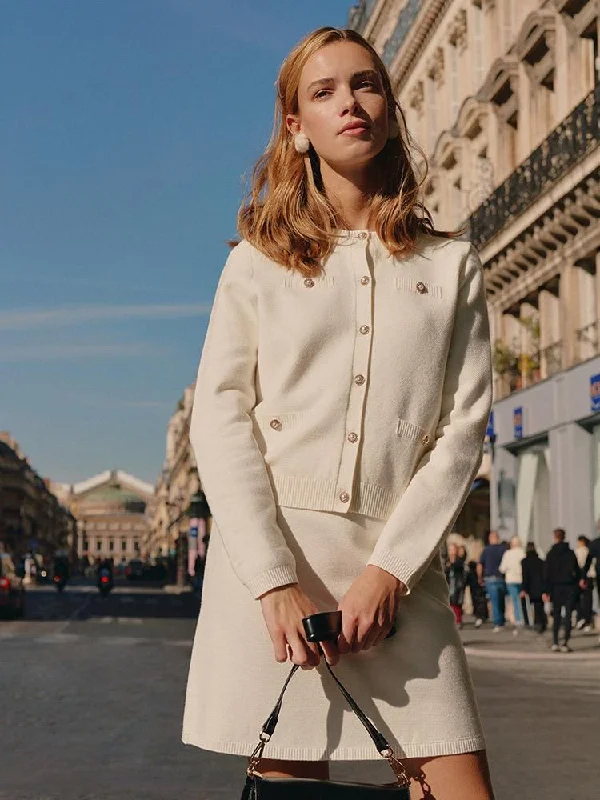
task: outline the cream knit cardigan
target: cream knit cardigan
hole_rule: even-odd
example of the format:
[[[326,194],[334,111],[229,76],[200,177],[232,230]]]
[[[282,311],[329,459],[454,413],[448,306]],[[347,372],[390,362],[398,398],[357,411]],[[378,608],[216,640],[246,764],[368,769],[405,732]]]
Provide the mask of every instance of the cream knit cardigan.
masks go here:
[[[342,232],[321,276],[310,280],[273,262],[244,240],[230,252],[217,288],[198,371],[190,431],[200,479],[235,573],[255,598],[278,586],[297,581],[294,558],[277,523],[276,505],[339,512],[356,512],[387,521],[368,562],[393,574],[410,589],[414,587],[459,514],[480,464],[483,440],[491,404],[491,358],[483,273],[478,255],[470,243],[422,236],[418,252],[405,260],[391,257],[375,233],[363,231]]]

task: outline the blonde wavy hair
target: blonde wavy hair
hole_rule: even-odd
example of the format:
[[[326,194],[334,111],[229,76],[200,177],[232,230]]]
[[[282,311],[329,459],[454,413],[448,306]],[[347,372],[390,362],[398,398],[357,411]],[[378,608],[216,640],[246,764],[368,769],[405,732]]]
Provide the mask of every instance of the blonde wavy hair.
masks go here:
[[[420,199],[420,190],[427,173],[426,157],[408,134],[404,113],[394,97],[389,74],[379,55],[367,41],[354,30],[323,27],[307,35],[291,52],[282,64],[276,84],[277,90],[273,131],[266,150],[254,167],[250,190],[238,213],[238,228],[240,235],[273,261],[308,276],[318,273],[335,245],[336,232],[350,227],[324,194],[318,157],[312,146],[304,157],[297,152],[285,124],[286,114],[298,114],[298,90],[301,72],[308,59],[319,49],[331,43],[346,41],[357,43],[370,53],[385,90],[391,122],[398,121],[399,135],[389,140],[374,160],[373,166],[381,176],[379,188],[371,198],[370,220],[377,234],[392,255],[407,255],[415,250],[418,235],[422,233],[442,237],[455,237],[461,232],[436,231],[430,214]],[[423,160],[423,178],[418,180],[412,152],[418,152]]]

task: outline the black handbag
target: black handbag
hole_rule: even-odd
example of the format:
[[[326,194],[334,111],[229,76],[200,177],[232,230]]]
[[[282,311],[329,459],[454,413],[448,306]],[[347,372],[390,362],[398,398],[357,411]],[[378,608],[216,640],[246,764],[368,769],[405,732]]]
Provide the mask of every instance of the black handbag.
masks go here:
[[[284,694],[291,679],[299,666],[293,666],[284,684],[273,710],[262,727],[258,743],[250,758],[241,800],[373,800],[387,798],[395,800],[410,800],[409,778],[403,763],[395,758],[392,750],[384,736],[378,731],[334,673],[325,658],[321,646],[317,644],[325,665],[353,711],[366,729],[380,755],[387,760],[395,775],[395,782],[381,785],[341,781],[337,782],[310,778],[288,778],[263,776],[256,770],[264,749],[271,738],[277,724]],[[316,614],[303,619],[307,640],[317,642],[334,637],[323,632],[322,623],[328,624],[330,633],[337,625],[341,630],[341,612],[332,612],[328,614]]]

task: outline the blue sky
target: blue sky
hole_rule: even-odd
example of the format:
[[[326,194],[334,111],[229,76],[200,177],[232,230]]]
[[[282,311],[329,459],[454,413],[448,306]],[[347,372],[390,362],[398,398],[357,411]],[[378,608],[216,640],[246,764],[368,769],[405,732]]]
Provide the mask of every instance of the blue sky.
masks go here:
[[[106,469],[119,467],[153,483],[164,459],[166,424],[184,387],[194,379],[215,287],[227,252],[225,241],[235,235],[235,218],[247,175],[268,140],[272,120],[275,77],[286,52],[307,32],[322,25],[345,26],[351,2],[233,0],[0,0],[0,429],[9,429],[40,474],[71,483]]]

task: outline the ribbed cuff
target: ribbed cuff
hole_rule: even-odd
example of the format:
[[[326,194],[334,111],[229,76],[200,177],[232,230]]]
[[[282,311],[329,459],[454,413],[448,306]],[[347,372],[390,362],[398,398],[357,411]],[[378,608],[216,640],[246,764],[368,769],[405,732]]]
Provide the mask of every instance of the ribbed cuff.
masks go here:
[[[406,595],[410,594],[415,576],[414,570],[410,568],[408,564],[389,551],[381,549],[373,552],[367,563],[378,567],[388,572],[394,576],[406,586]]]
[[[250,581],[245,584],[255,599],[266,592],[277,587],[292,583],[297,583],[298,579],[294,568],[286,565],[276,567],[261,573]]]

